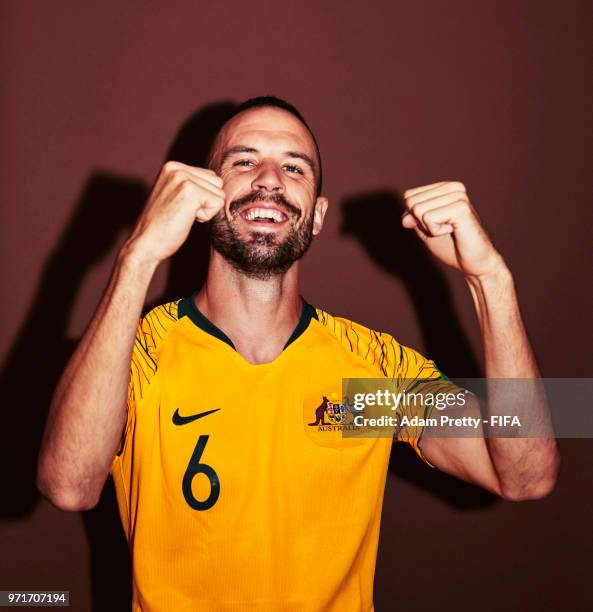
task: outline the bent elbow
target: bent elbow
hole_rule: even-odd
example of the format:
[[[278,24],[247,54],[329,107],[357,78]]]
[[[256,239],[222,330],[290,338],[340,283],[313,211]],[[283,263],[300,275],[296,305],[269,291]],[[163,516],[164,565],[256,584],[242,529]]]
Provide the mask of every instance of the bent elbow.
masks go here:
[[[503,489],[500,494],[500,497],[507,501],[517,502],[537,500],[545,498],[554,490],[556,480],[548,479],[519,489],[513,489],[509,490]]]
[[[54,506],[60,510],[70,512],[76,512],[89,510],[95,507],[99,500],[99,495],[93,495],[83,494],[78,490],[71,487],[60,486],[52,482],[43,475],[41,471],[38,471],[36,485],[39,492],[45,498]]]
[[[82,496],[73,491],[63,490],[54,490],[48,491],[38,486],[38,488],[43,496],[54,506],[60,510],[68,512],[77,512],[89,510],[95,507],[98,502],[98,498],[90,498]]]
[[[510,488],[501,488],[500,496],[505,500],[517,502],[543,499],[552,493],[556,485],[559,471],[559,455],[556,453],[549,467],[544,475],[527,483],[523,486]]]

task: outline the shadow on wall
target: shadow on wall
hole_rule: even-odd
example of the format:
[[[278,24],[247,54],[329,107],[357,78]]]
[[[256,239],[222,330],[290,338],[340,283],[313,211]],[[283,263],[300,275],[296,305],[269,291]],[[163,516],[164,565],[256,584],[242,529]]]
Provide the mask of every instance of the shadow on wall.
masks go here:
[[[6,521],[23,518],[31,514],[40,500],[35,485],[37,455],[53,391],[60,375],[77,343],[68,337],[68,326],[77,296],[86,274],[113,250],[123,231],[130,231],[151,190],[143,181],[99,170],[91,175],[75,205],[73,215],[42,271],[40,283],[19,334],[0,373],[1,386],[6,407],[3,420],[4,441],[0,449],[0,459],[4,468],[4,490],[9,491],[0,508],[0,517]],[[378,192],[350,198],[344,203],[343,233],[355,235],[374,261],[404,283],[412,298],[423,332],[427,352],[446,372],[474,376],[478,370],[453,308],[450,292],[441,272],[416,240],[402,229],[397,233],[401,203],[394,193]],[[109,478],[99,502],[95,509],[82,514],[90,549],[93,610],[130,610],[131,572],[127,547],[119,519],[112,482]],[[230,101],[207,106],[196,112],[183,124],[165,158],[204,167],[208,150],[221,120],[235,107]],[[207,227],[197,224],[190,238],[171,261],[165,290],[155,304],[189,295],[203,283],[206,275],[208,255]],[[404,449],[396,449],[397,474],[429,490],[456,506],[471,507],[492,501],[476,489],[424,467]],[[16,463],[19,470],[6,469]]]
[[[11,493],[4,496],[0,509],[2,519],[19,519],[33,512],[40,498],[35,486],[37,456],[51,397],[59,376],[76,345],[76,341],[68,337],[68,326],[79,289],[87,272],[108,255],[122,230],[131,226],[147,195],[147,187],[140,181],[98,171],[90,177],[74,208],[74,213],[59,241],[43,268],[36,294],[16,341],[0,374],[2,392],[9,410],[5,410],[3,416],[3,443],[0,447],[0,459],[3,470],[4,490]],[[102,574],[108,577],[115,595],[121,593],[129,600],[130,576],[127,548],[113,510],[105,512],[108,497],[113,497],[113,487],[110,482],[97,509],[84,514],[86,524],[93,524],[95,531],[90,541],[93,588],[103,589],[106,597],[111,588],[94,572],[98,558],[111,557],[111,567]]]
[[[3,415],[3,443],[0,447],[0,460],[3,467],[3,488],[11,495],[5,495],[0,506],[0,518],[5,521],[21,519],[33,512],[40,498],[35,485],[37,457],[52,395],[60,375],[78,342],[68,337],[68,326],[78,294],[87,273],[111,253],[123,232],[130,232],[151,190],[142,180],[97,170],[90,176],[74,207],[74,212],[58,242],[44,265],[34,299],[0,373],[0,382],[5,404],[10,407]],[[82,514],[90,549],[93,610],[129,610],[131,605],[131,572],[127,547],[119,519],[113,484],[109,477],[97,507]],[[208,149],[222,118],[235,106],[230,101],[207,106],[193,114],[181,127],[165,158],[204,167]],[[156,303],[188,295],[201,285],[206,275],[208,247],[206,227],[197,223],[191,237],[171,261],[165,292]]]
[[[403,200],[396,192],[389,190],[380,190],[347,197],[341,204],[343,219],[340,233],[355,237],[373,261],[404,285],[411,299],[420,327],[426,354],[450,377],[480,377],[480,368],[454,307],[453,297],[445,276],[439,265],[413,231],[404,229],[401,224],[401,216],[404,210]],[[390,470],[400,477],[430,491],[448,503],[459,508],[472,508],[494,503],[496,498],[487,492],[436,470],[425,468],[407,444],[395,444],[391,453]]]

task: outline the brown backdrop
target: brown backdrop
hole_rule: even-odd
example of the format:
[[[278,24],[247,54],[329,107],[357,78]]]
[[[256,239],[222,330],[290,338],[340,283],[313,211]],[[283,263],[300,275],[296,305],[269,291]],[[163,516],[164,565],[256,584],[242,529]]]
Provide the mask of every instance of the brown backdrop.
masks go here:
[[[433,358],[449,374],[469,376],[480,372],[479,334],[464,281],[437,266],[399,225],[399,195],[404,188],[444,179],[463,179],[484,221],[515,274],[526,322],[545,376],[591,376],[591,203],[592,3],[515,1],[301,2],[33,2],[21,0],[1,3],[1,167],[3,307],[2,326],[2,475],[0,589],[70,589],[76,610],[129,609],[129,565],[109,486],[98,509],[82,514],[62,514],[40,499],[32,486],[37,447],[55,379],[90,317],[105,284],[118,246],[126,235],[166,154],[187,155],[191,143],[198,161],[218,113],[228,103],[268,92],[288,99],[303,111],[318,136],[325,164],[325,192],[332,204],[327,226],[303,264],[303,294],[316,305],[390,333]],[[375,589],[377,610],[474,609],[584,609],[593,605],[587,582],[593,550],[591,528],[591,441],[562,441],[563,466],[557,490],[545,501],[509,504],[426,468],[404,449],[396,449],[387,485]],[[203,242],[197,230],[191,242],[154,280],[148,301],[183,296],[199,284],[203,270]]]

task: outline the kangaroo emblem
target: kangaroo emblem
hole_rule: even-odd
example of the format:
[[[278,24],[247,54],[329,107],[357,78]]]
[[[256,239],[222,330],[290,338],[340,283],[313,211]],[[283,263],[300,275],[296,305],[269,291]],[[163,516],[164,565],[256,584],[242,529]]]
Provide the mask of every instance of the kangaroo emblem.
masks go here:
[[[328,425],[331,423],[326,423],[325,418],[327,411],[328,398],[325,396],[323,396],[323,400],[321,404],[316,408],[315,413],[316,421],[308,424],[309,426]]]

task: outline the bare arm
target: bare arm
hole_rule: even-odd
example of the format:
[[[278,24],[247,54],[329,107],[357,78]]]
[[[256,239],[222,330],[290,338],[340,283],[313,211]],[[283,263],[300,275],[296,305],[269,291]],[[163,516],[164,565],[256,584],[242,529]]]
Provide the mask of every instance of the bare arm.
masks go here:
[[[53,397],[39,460],[38,485],[40,491],[61,509],[75,510],[95,506],[119,443],[126,416],[126,401],[130,362],[135,334],[149,284],[156,267],[155,263],[142,262],[124,250],[118,257],[111,279],[94,317],[65,370]]]
[[[37,479],[39,490],[60,509],[77,510],[93,507],[98,500],[120,441],[126,417],[126,401],[130,364],[135,334],[151,279],[159,263],[174,253],[186,239],[195,220],[204,221],[210,219],[224,204],[222,180],[210,171],[170,162],[163,169],[132,235],[119,254],[107,289],[89,326],[60,379],[52,401],[39,458]]]
[[[444,182],[406,192],[409,211],[403,222],[405,226],[412,227],[439,259],[463,272],[471,292],[479,321],[484,351],[487,379],[539,379],[539,372],[523,323],[511,274],[501,256],[497,253],[481,225],[462,184]],[[549,415],[545,397],[535,393],[524,407],[530,420],[541,424],[538,431],[550,433],[542,437],[507,438],[499,437],[454,438],[425,436],[421,442],[421,448],[430,462],[441,470],[483,487],[507,499],[515,501],[540,498],[549,493],[555,484],[559,461],[556,441],[549,426]],[[487,409],[500,414],[495,392],[488,399]]]
[[[490,490],[503,498],[516,501],[541,498],[551,491],[555,483],[559,461],[556,442],[551,433],[549,437],[530,437],[518,438],[496,437],[491,430],[490,437],[458,438],[442,438],[426,436],[420,444],[430,462],[442,470]],[[486,376],[493,379],[537,379],[539,372],[522,321],[511,275],[508,270],[502,269],[490,278],[468,280],[480,324],[485,356]],[[548,416],[545,397],[525,393],[526,404],[521,407],[522,421],[539,421],[538,431],[544,432],[547,428]],[[504,396],[498,400],[496,391],[491,391],[484,416],[508,412],[508,405],[501,409],[497,405],[498,401],[504,402]],[[518,386],[518,395],[527,388]]]

